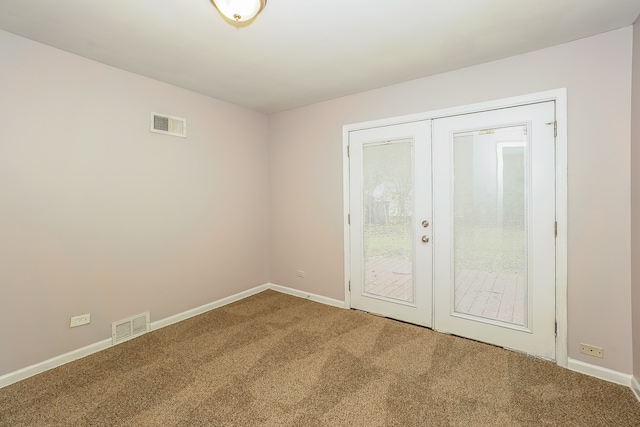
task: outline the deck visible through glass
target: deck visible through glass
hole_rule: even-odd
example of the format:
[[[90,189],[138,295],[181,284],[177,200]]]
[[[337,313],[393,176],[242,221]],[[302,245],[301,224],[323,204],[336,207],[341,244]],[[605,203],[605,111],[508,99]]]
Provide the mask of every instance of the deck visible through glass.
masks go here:
[[[524,316],[525,286],[519,275],[466,269],[460,269],[456,273],[455,311],[471,315],[522,325],[524,324]],[[413,301],[412,265],[409,261],[380,256],[368,259],[365,266],[369,280],[365,283],[365,292],[376,295],[382,295],[389,298],[407,301]]]

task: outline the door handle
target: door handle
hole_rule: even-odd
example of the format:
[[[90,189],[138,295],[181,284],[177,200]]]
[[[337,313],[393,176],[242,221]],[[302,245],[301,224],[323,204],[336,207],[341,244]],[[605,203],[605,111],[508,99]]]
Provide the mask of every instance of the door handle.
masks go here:
[[[423,235],[421,239],[423,243],[425,243],[429,242],[429,237],[425,235]]]
[[[422,222],[422,226],[425,228],[429,226],[429,222],[427,220],[423,220]]]

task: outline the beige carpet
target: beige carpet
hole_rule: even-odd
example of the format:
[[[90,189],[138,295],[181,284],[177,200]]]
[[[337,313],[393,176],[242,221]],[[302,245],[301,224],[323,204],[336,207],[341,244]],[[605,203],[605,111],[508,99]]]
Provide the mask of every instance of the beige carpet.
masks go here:
[[[0,426],[320,426],[346,425],[353,426],[640,426],[640,404],[629,389],[495,347],[363,313],[339,309],[271,291],[265,292],[151,333],[80,360],[0,389]]]

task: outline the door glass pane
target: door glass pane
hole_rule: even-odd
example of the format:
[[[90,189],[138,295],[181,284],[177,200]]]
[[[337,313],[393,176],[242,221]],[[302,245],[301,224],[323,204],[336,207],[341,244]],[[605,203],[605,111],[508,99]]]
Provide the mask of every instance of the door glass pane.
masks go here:
[[[527,210],[528,166],[526,140],[526,125],[454,134],[454,266],[455,270],[454,289],[454,311],[460,313],[526,326],[527,320]]]
[[[409,302],[414,302],[413,245],[412,213],[413,199],[412,179],[413,175],[413,142],[410,138],[379,143],[364,144],[363,149],[363,195],[364,276],[364,292],[369,295],[374,295]]]

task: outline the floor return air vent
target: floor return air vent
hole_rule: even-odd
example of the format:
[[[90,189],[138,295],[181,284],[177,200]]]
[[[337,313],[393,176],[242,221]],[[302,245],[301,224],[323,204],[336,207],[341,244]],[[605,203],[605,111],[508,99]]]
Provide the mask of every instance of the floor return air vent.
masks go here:
[[[150,329],[150,319],[149,312],[147,312],[112,323],[112,344],[115,345],[141,335],[149,331]]]

